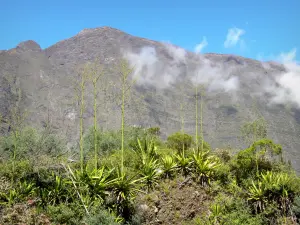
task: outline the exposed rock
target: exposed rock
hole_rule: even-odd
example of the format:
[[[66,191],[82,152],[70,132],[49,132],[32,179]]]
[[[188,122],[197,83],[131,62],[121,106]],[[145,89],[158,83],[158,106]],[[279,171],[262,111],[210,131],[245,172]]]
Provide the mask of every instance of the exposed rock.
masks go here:
[[[29,51],[27,50],[34,51],[40,51],[42,50],[39,44],[34,41],[30,40],[22,42],[17,45],[17,49],[19,49],[25,51]]]
[[[133,36],[119,30],[108,27],[81,30],[76,36],[56,43],[43,51],[35,41],[27,41],[20,43],[16,48],[0,52],[0,113],[5,117],[9,117],[9,108],[16,99],[16,93],[12,86],[19,86],[23,92],[20,107],[28,110],[29,114],[26,122],[33,126],[40,127],[45,123],[46,118],[50,114],[52,126],[72,143],[78,138],[78,107],[75,103],[74,81],[78,73],[78,69],[87,62],[98,59],[101,65],[108,71],[105,77],[116,83],[118,79],[117,74],[111,68],[120,58],[124,57],[136,59],[137,63],[141,61],[155,65],[147,70],[141,70],[140,75],[153,70],[153,77],[149,76],[148,79],[139,78],[148,82],[136,85],[133,94],[140,103],[132,102],[127,107],[126,121],[127,125],[150,126],[161,126],[162,138],[181,129],[180,110],[180,103],[187,103],[184,108],[185,118],[185,131],[192,134],[195,128],[194,102],[192,98],[182,99],[182,94],[176,85],[180,84],[189,96],[193,96],[194,91],[188,82],[190,76],[196,73],[196,68],[204,68],[201,76],[217,77],[226,74],[226,79],[217,82],[213,81],[209,82],[210,88],[203,99],[204,138],[214,147],[222,148],[229,145],[238,148],[246,147],[240,140],[240,128],[242,123],[250,121],[255,118],[257,111],[264,116],[268,124],[269,137],[284,146],[284,154],[296,169],[300,170],[300,144],[299,140],[300,128],[299,110],[293,106],[279,105],[269,106],[270,99],[268,95],[254,96],[262,89],[261,84],[265,78],[272,80],[277,75],[287,70],[282,65],[274,63],[266,63],[238,56],[209,53],[200,56],[184,50],[177,46]],[[120,129],[120,113],[114,102],[109,101],[107,106],[99,108],[99,126],[114,129]],[[84,116],[86,128],[92,125],[92,91],[86,91],[86,98],[87,108]],[[232,77],[237,77],[239,81],[239,88],[234,94],[219,88]],[[174,83],[164,84],[169,79],[174,79]],[[9,76],[13,84],[6,81]],[[253,109],[254,101],[258,110]],[[86,89],[90,90],[91,86]]]

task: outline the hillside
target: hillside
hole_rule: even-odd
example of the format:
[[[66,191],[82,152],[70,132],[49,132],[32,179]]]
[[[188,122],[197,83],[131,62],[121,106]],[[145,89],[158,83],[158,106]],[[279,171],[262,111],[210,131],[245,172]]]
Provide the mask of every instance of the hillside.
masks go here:
[[[113,82],[117,81],[117,74],[111,69],[116,62],[124,57],[128,59],[130,64],[135,67],[134,77],[138,77],[133,95],[139,98],[138,102],[129,102],[126,121],[128,125],[155,126],[161,127],[162,138],[181,129],[180,104],[184,103],[184,111],[185,129],[187,133],[194,134],[194,101],[190,98],[185,97],[179,89],[183,90],[186,95],[193,96],[195,80],[198,74],[198,82],[206,87],[203,108],[204,138],[214,147],[223,147],[229,145],[235,148],[246,147],[239,139],[241,124],[257,119],[257,115],[261,115],[267,120],[269,137],[283,145],[286,157],[298,171],[300,170],[299,143],[300,127],[300,111],[296,104],[288,100],[279,104],[270,104],[278,89],[276,77],[288,72],[288,68],[271,62],[267,63],[232,55],[210,54],[198,55],[168,43],[163,43],[133,36],[122,31],[108,27],[103,27],[92,29],[86,29],[80,32],[75,36],[61,41],[46,49],[42,49],[35,41],[26,41],[19,44],[16,48],[0,52],[0,111],[4,118],[9,118],[9,109],[13,102],[18,101],[23,111],[28,110],[26,122],[37,127],[41,127],[50,122],[52,127],[72,143],[78,139],[78,107],[74,99],[74,91],[73,82],[77,77],[78,69],[88,61],[98,60],[106,69],[105,77]],[[120,111],[108,99],[99,109],[99,125],[104,128],[119,129],[120,119]],[[85,115],[86,129],[92,125],[92,88],[87,86],[87,105]],[[5,132],[9,129],[5,123],[1,132]],[[18,87],[22,94],[18,92]]]

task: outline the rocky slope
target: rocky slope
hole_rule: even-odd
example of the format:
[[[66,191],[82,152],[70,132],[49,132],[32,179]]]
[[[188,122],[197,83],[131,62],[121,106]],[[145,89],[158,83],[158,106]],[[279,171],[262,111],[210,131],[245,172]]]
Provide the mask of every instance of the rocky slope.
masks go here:
[[[130,35],[119,30],[108,27],[83,30],[74,37],[61,41],[46,49],[41,49],[39,45],[33,41],[22,42],[16,48],[0,52],[0,111],[3,117],[10,117],[10,109],[17,100],[28,123],[37,126],[45,126],[48,122],[71,142],[77,138],[78,134],[77,130],[79,115],[75,95],[73,81],[77,79],[78,69],[87,62],[97,59],[106,70],[105,79],[118,82],[118,74],[111,68],[122,58],[126,58],[135,69],[133,76],[137,81],[133,94],[134,98],[128,103],[127,118],[127,124],[147,126],[160,126],[163,137],[181,129],[180,105],[184,114],[185,130],[190,133],[194,132],[195,114],[193,96],[196,82],[204,86],[205,92],[203,108],[204,128],[205,139],[215,147],[223,147],[227,145],[239,147],[243,145],[239,139],[241,125],[256,118],[258,114],[263,115],[268,123],[269,136],[284,146],[287,158],[291,160],[294,167],[300,170],[300,159],[299,155],[300,143],[299,139],[300,131],[300,111],[296,103],[289,99],[271,104],[279,91],[283,91],[277,81],[278,76],[288,73],[288,69],[281,65],[273,63],[267,63],[232,55],[210,54],[198,55],[168,43],[162,43]],[[120,110],[111,99],[104,101],[103,92],[99,97],[99,122],[102,127],[117,129],[120,125]],[[88,128],[92,124],[92,86],[88,85],[86,91],[86,111],[84,116]],[[4,133],[7,129],[7,124],[3,128]]]

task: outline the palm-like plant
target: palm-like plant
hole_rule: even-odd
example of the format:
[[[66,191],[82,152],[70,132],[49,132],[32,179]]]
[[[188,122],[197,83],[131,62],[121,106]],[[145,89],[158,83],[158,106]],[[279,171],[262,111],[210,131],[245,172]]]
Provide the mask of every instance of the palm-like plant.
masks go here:
[[[294,179],[294,177],[286,173],[278,173],[270,171],[265,172],[267,173],[261,174],[260,180],[261,178],[262,182],[264,182],[269,193],[268,197],[269,199],[277,202],[281,210],[285,213],[291,209],[291,207],[292,199],[297,192],[299,192],[299,181],[298,179]]]
[[[185,176],[187,176],[191,171],[191,162],[192,164],[191,158],[187,157],[184,152],[180,153],[175,155],[175,156],[177,164],[177,166],[180,172]]]
[[[253,203],[256,213],[264,211],[266,203],[267,203],[266,190],[265,186],[263,182],[258,182],[256,185],[253,180],[252,183],[250,187],[248,189],[248,200],[252,202],[254,202]]]
[[[23,183],[22,181],[19,185],[20,194],[24,196],[25,197],[29,197],[33,195],[36,189],[35,184],[32,182],[23,181]]]
[[[164,156],[161,160],[162,168],[163,173],[166,178],[168,178],[172,177],[173,173],[177,166],[177,164],[172,156],[168,155]]]
[[[136,152],[138,156],[139,156],[142,163],[145,164],[148,160],[153,158],[156,159],[158,158],[157,147],[153,139],[144,139],[143,142],[138,138],[137,141],[137,148]]]
[[[192,156],[193,161],[193,165],[195,172],[196,178],[200,183],[203,186],[210,184],[210,181],[214,174],[215,170],[220,164],[220,163],[216,157],[212,156],[209,155],[209,151],[195,151],[194,149],[194,152]]]
[[[108,191],[113,181],[112,176],[113,169],[108,171],[107,171],[105,167],[104,166],[98,169],[94,169],[90,171],[86,168],[85,168],[83,174],[82,172],[78,170],[72,171],[71,175],[72,175],[73,180],[79,189],[84,190],[82,191],[86,191],[89,193],[84,193],[90,196],[91,201],[98,200],[102,202],[105,201],[106,196],[109,194]]]
[[[265,210],[265,204],[268,202],[276,202],[282,212],[286,215],[287,212],[291,210],[291,206],[292,200],[295,194],[299,193],[299,181],[292,176],[288,174],[280,172],[280,173],[270,171],[266,171],[268,172],[263,173],[259,176],[259,180],[256,185],[252,180],[252,185],[248,188],[249,200],[253,201],[256,212]]]
[[[112,173],[114,169],[107,171],[105,171],[105,167],[103,165],[103,167],[99,169],[93,170],[90,176],[89,188],[93,198],[103,201],[104,201],[106,196],[109,194],[108,191],[109,188],[113,181],[112,178]]]
[[[144,183],[145,183],[148,190],[149,191],[155,184],[156,186],[158,179],[159,181],[160,171],[158,161],[157,159],[151,158],[150,160],[144,161],[140,172],[141,177],[144,178]]]
[[[68,186],[67,186],[68,184],[66,179],[52,173],[51,176],[54,181],[51,186],[52,187],[47,188],[47,198],[48,198],[47,202],[49,202],[46,204],[53,204],[51,205],[57,204],[68,201],[68,200],[70,196]]]
[[[7,192],[0,192],[0,205],[9,205],[9,206],[13,204],[14,202],[20,198],[20,196],[16,189],[11,189]]]
[[[130,205],[135,197],[136,193],[141,192],[142,192],[140,188],[141,182],[145,179],[143,178],[136,179],[136,175],[130,176],[127,175],[126,172],[119,167],[117,167],[116,174],[115,173],[116,176],[112,181],[111,185],[111,189],[116,199],[114,207],[116,208],[118,213],[124,218],[126,219],[130,213]]]
[[[213,224],[220,224],[220,220],[225,209],[225,207],[217,203],[216,203],[211,206],[211,213],[209,217],[209,221]]]

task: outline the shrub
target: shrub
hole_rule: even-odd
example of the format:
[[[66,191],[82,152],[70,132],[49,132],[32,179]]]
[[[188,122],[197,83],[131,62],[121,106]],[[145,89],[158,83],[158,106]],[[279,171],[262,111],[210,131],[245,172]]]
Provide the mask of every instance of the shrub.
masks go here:
[[[253,143],[250,147],[246,149],[241,151],[235,156],[231,162],[231,169],[236,176],[239,183],[244,179],[246,179],[250,177],[254,177],[258,175],[264,171],[269,171],[273,169],[273,166],[276,161],[276,156],[280,155],[282,151],[282,147],[276,144],[271,140],[266,139],[262,139]]]
[[[27,158],[29,159],[43,154],[47,154],[49,156],[55,157],[60,154],[64,152],[64,141],[54,134],[48,129],[44,129],[40,131],[35,130],[35,128],[27,127],[20,131],[18,136],[16,138],[13,133],[7,136],[1,138],[0,146],[0,150],[1,156],[7,159],[12,157],[15,150],[16,152],[16,159],[22,159]]]
[[[152,136],[159,136],[160,134],[160,127],[152,127],[148,128],[146,132],[148,132],[146,133]]]
[[[92,212],[91,215],[85,215],[82,221],[88,225],[116,225],[120,224],[115,221],[117,221],[117,217],[104,208],[99,207]]]
[[[181,151],[186,150],[190,148],[192,144],[193,141],[192,136],[189,135],[185,133],[179,132],[177,132],[171,135],[167,138],[167,143],[168,147],[178,151],[179,152],[183,152]]]
[[[212,205],[210,210],[211,212],[207,220],[208,220],[206,224],[218,224],[235,225],[244,224],[255,225],[264,224],[262,218],[259,216],[253,216],[251,212],[251,210],[247,205],[247,204],[243,199],[239,198],[235,198],[222,194],[220,194]]]
[[[113,150],[122,148],[121,147],[121,135],[116,132],[112,131],[108,131],[102,132],[104,131],[97,130],[96,133],[96,138],[98,149],[98,154],[100,155],[104,153],[108,153]],[[89,152],[90,153],[94,153],[94,129],[90,128],[84,138],[84,142],[85,150]]]
[[[292,208],[294,215],[298,218],[298,222],[300,222],[300,195],[299,195],[297,196],[296,196],[293,202]]]
[[[61,204],[54,206],[48,206],[47,209],[47,213],[52,220],[53,222],[61,224],[76,225],[80,224],[80,221],[84,214],[85,213],[82,207],[78,203],[74,203],[69,205],[61,203]]]

